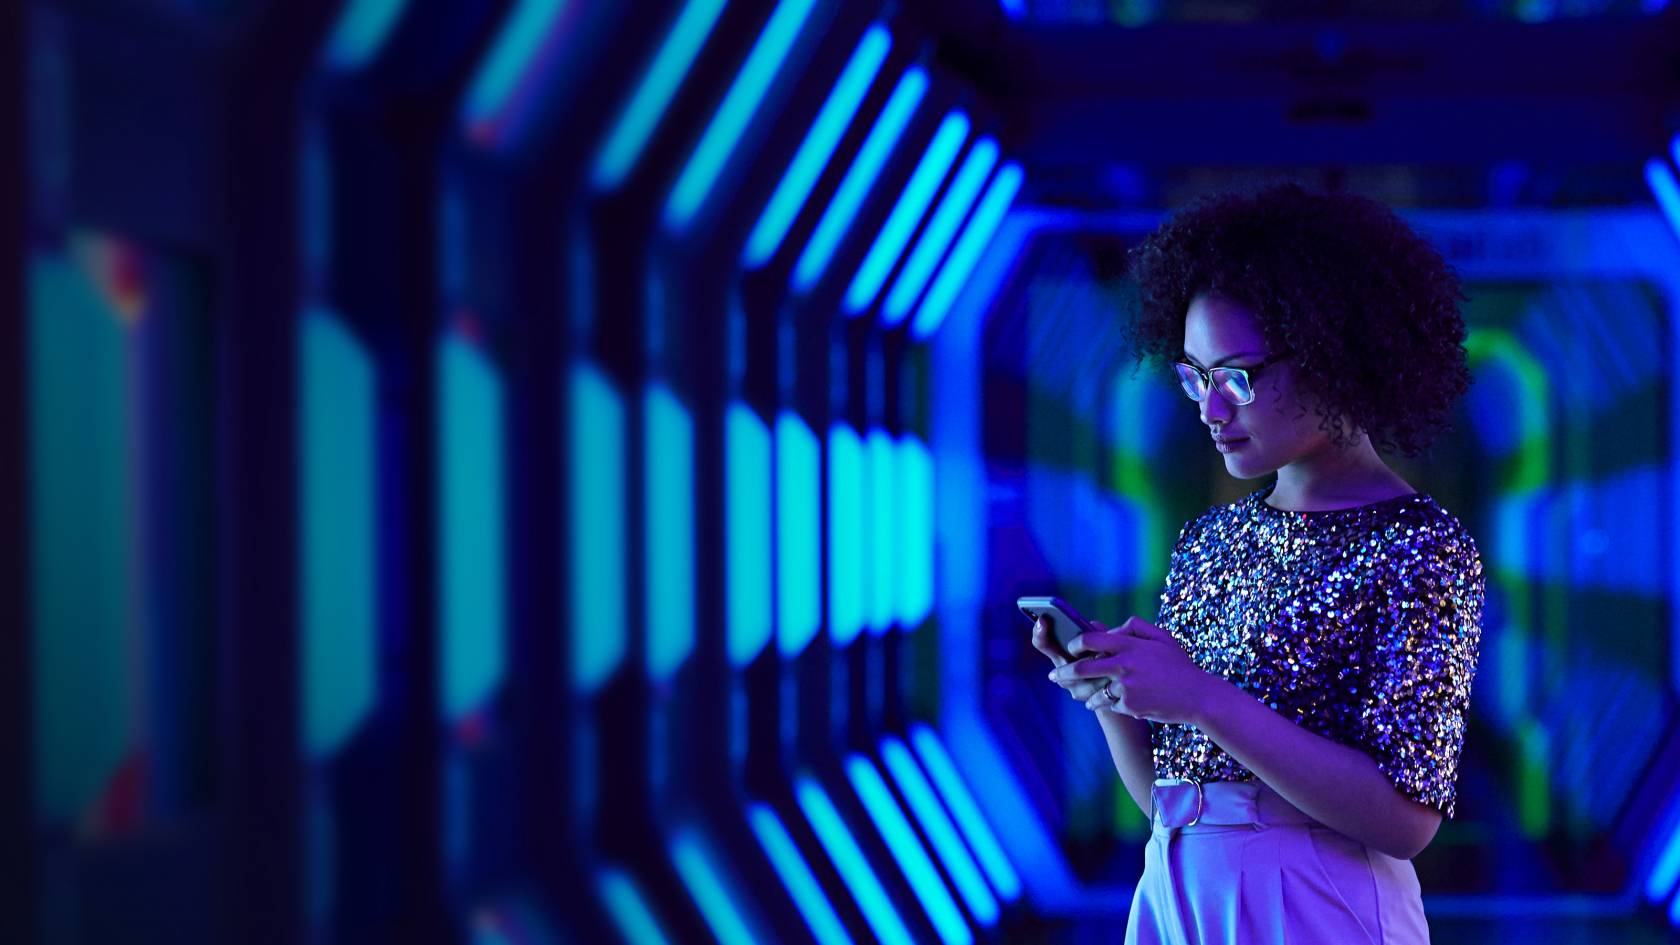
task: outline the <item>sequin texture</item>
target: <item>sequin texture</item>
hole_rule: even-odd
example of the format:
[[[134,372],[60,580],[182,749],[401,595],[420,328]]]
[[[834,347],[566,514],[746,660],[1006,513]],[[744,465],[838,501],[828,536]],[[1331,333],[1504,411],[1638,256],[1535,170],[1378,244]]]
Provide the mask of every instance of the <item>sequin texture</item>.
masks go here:
[[[1263,501],[1273,488],[1270,484],[1231,504],[1213,507],[1185,525],[1174,545],[1157,623],[1174,635],[1201,669],[1220,675],[1308,730],[1367,752],[1401,792],[1452,817],[1471,688],[1478,657],[1486,582],[1477,546],[1462,524],[1427,494],[1410,494],[1348,509],[1300,512],[1277,509]],[[1210,781],[1251,779],[1255,776],[1193,725],[1151,722],[1151,739],[1157,777]]]

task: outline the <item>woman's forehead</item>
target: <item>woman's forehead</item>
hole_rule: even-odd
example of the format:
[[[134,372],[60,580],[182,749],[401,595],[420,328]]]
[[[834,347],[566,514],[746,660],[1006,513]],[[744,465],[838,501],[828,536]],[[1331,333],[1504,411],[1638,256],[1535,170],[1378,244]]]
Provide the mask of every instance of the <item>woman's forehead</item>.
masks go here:
[[[1216,360],[1239,353],[1260,353],[1264,347],[1264,338],[1257,321],[1244,305],[1220,297],[1203,294],[1192,300],[1186,315],[1184,348],[1186,353],[1201,358],[1205,356]]]

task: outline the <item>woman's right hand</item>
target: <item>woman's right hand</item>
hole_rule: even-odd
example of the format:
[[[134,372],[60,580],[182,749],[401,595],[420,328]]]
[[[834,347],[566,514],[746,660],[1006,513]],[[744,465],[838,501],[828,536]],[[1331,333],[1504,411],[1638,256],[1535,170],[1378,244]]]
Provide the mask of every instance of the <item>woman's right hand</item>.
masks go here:
[[[1032,638],[1033,646],[1050,659],[1054,667],[1066,665],[1069,661],[1059,644],[1050,634],[1048,616],[1041,616],[1035,623]],[[1106,677],[1091,679],[1073,678],[1057,683],[1077,702],[1086,705],[1107,681]],[[1104,623],[1091,619],[1092,625],[1103,632],[1109,629]]]

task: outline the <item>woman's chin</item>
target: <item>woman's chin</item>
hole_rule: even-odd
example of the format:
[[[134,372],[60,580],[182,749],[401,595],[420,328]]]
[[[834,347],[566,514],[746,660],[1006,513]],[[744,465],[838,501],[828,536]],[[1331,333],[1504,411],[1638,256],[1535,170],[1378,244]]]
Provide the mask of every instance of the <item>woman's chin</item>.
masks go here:
[[[1268,475],[1276,470],[1254,461],[1252,457],[1244,456],[1240,451],[1223,454],[1226,469],[1229,474],[1238,479],[1253,479]]]

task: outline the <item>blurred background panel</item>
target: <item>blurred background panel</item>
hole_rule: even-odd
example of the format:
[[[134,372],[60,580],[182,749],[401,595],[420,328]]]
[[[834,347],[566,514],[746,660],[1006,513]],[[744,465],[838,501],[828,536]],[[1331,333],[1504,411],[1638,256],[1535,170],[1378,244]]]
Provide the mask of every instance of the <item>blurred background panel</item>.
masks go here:
[[[1680,408],[1680,241],[1680,16],[1662,0],[1309,4],[996,0],[487,0],[28,0],[2,13],[7,245],[0,519],[15,538],[0,567],[5,749],[3,940],[50,943],[942,943],[1111,940],[1122,935],[1148,832],[1086,714],[1044,683],[1014,597],[1057,593],[1108,624],[1155,616],[1172,540],[1185,520],[1252,490],[1225,473],[1173,379],[1134,370],[1119,329],[1133,298],[1124,253],[1194,196],[1283,177],[1385,201],[1464,276],[1472,387],[1434,453],[1392,465],[1461,518],[1485,555],[1489,599],[1456,816],[1416,860],[1435,941],[1666,942],[1680,922],[1680,752],[1673,716],[1680,675]]]

